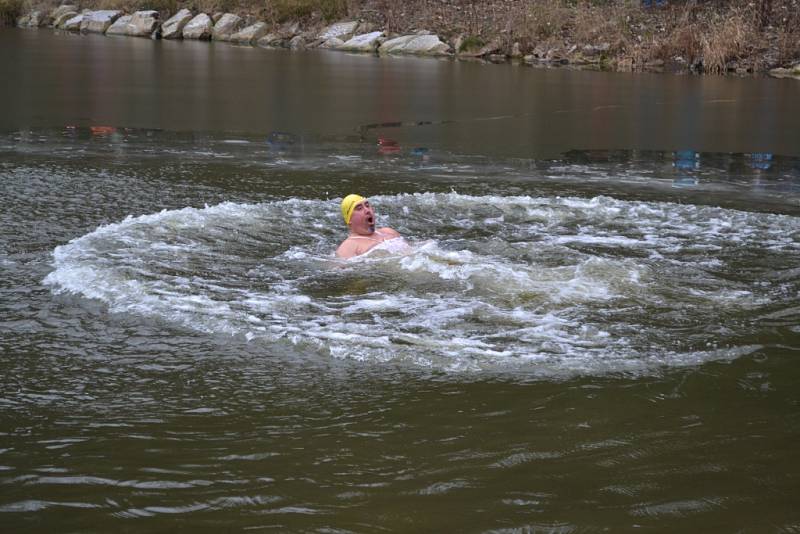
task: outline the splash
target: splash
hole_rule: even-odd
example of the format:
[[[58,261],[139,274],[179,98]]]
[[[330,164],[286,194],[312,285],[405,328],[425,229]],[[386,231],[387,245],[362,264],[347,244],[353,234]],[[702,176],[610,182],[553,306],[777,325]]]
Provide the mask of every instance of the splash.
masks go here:
[[[580,198],[473,196],[448,193],[373,197],[381,224],[394,226],[413,243],[410,251],[339,261],[332,254],[344,235],[335,201],[293,199],[259,204],[226,203],[201,209],[191,208],[133,217],[102,227],[54,250],[55,269],[45,280],[55,293],[65,292],[104,302],[111,312],[158,319],[203,333],[240,336],[255,344],[291,344],[316,355],[370,362],[394,362],[452,372],[505,371],[549,378],[586,374],[653,373],[667,368],[735,358],[759,350],[757,321],[747,324],[739,318],[763,309],[793,309],[798,299],[798,273],[776,277],[774,265],[796,265],[800,259],[797,218],[672,203],[622,201],[606,197]]]

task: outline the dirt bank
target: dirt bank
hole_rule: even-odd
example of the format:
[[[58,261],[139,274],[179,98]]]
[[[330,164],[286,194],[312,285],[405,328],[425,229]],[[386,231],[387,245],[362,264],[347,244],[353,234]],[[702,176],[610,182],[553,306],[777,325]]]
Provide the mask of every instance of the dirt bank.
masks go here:
[[[791,67],[800,64],[800,0],[669,1],[663,0],[519,0],[487,1],[451,0],[284,0],[84,0],[75,2],[80,9],[122,9],[128,12],[144,9],[158,9],[164,19],[183,7],[196,12],[233,12],[251,21],[264,20],[276,29],[296,23],[308,36],[335,20],[362,20],[390,34],[404,34],[424,29],[435,33],[450,44],[456,55],[498,61],[518,58],[532,64],[565,65],[625,71],[654,70],[716,74],[764,73],[779,67]],[[61,2],[51,0],[0,0],[0,18],[8,23],[35,9],[48,13]]]

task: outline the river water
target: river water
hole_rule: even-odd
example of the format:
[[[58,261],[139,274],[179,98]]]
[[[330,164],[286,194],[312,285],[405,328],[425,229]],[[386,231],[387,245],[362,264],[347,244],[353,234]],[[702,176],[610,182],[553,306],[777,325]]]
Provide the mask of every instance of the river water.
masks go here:
[[[613,530],[799,531],[800,392],[800,105],[795,81],[583,72],[412,58],[382,58],[314,51],[298,53],[205,43],[177,43],[4,29],[0,34],[3,114],[0,118],[0,348],[0,524],[11,531],[263,530],[318,532],[435,531],[562,533]],[[337,206],[350,191],[370,196],[380,221],[407,236],[412,251],[337,261],[332,252],[346,234]]]

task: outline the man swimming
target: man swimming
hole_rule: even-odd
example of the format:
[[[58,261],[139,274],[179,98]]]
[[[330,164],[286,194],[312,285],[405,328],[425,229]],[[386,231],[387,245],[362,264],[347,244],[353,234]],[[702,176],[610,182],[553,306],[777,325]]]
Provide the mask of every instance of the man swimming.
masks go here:
[[[392,252],[398,252],[409,249],[408,245],[398,232],[388,227],[381,228],[376,230],[375,225],[375,212],[368,199],[356,194],[350,194],[344,198],[341,204],[341,211],[345,222],[349,228],[349,235],[340,245],[335,253],[337,257],[347,259],[364,254],[377,247]]]

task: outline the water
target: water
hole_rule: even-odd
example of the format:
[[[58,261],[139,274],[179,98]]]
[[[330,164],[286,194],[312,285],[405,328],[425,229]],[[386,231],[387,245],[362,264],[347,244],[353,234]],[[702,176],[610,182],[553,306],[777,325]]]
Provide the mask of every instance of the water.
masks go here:
[[[781,99],[784,81],[633,76],[312,53],[300,54],[193,43],[67,36],[9,30],[2,33],[5,67],[18,82],[2,86],[10,105],[0,137],[0,181],[5,208],[0,213],[0,366],[0,520],[8,530],[157,530],[175,527],[317,531],[412,531],[567,532],[650,528],[795,532],[800,526],[796,504],[800,327],[800,171],[791,101]],[[625,112],[642,135],[632,139],[620,124],[608,125],[606,137],[567,119],[547,124],[554,136],[477,124],[458,113],[514,115],[518,104],[489,99],[470,106],[458,97],[422,100],[402,81],[425,75],[433,88],[458,81],[464,93],[480,92],[508,75],[524,86],[551,85],[552,108],[589,100],[597,83],[634,95],[644,108]],[[397,228],[413,245],[410,253],[337,261],[331,253],[344,237],[337,200],[352,190],[371,196],[381,223]],[[733,106],[725,136],[709,135],[705,115],[699,131],[650,127],[660,104],[645,105],[647,92],[660,87],[679,108],[697,104],[694,88],[707,84],[723,93],[774,95],[758,105],[746,98]],[[236,88],[157,79],[110,66],[146,53],[161,75],[199,53],[216,69],[230,68],[221,60],[262,63],[263,71],[243,70]],[[106,77],[82,91],[102,93],[118,87],[117,100],[91,98],[65,106],[30,78],[63,82],[62,99],[81,96],[69,78],[86,66],[87,55]],[[381,115],[385,92],[365,91],[351,105],[338,99],[357,77],[393,87],[394,112]],[[233,94],[228,114],[182,114],[156,104],[171,88],[187,97],[170,104],[198,111]],[[309,76],[328,82],[338,104],[294,99]],[[247,80],[279,69],[292,74],[265,101]],[[439,122],[430,126],[358,127],[419,117]],[[747,115],[787,126],[783,132],[742,126]],[[377,135],[399,140],[399,152],[376,147]],[[25,55],[39,58],[29,72],[14,62]],[[74,69],[45,69],[55,55]]]

